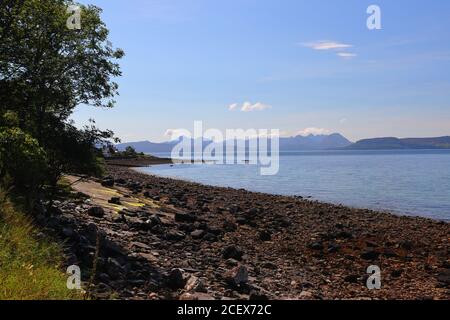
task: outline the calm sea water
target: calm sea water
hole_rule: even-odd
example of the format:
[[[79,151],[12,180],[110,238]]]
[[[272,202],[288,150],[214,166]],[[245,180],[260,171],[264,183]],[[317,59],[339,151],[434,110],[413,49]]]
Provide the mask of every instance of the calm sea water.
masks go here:
[[[209,185],[243,188],[248,190],[275,194],[308,196],[322,201],[362,208],[370,208],[400,214],[415,215],[450,221],[450,150],[404,150],[400,151],[331,151],[282,153],[280,159],[280,170],[276,176],[260,176],[258,166],[244,164],[238,165],[162,165],[139,169],[147,173],[193,181]]]

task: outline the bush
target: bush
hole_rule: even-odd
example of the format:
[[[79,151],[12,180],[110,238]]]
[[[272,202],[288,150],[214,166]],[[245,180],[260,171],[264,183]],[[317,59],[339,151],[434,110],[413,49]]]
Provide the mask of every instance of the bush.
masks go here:
[[[8,188],[12,185],[21,189],[34,190],[44,182],[46,166],[46,159],[44,150],[40,146],[37,140],[17,127],[9,128],[4,127],[0,129],[0,174],[1,184]]]

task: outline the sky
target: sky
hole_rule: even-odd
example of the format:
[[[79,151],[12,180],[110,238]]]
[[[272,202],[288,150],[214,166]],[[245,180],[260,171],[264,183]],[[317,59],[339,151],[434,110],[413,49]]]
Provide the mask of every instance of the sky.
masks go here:
[[[193,131],[194,121],[203,121],[204,128],[231,129],[280,129],[284,136],[339,132],[352,141],[374,137],[425,137],[450,135],[450,0],[414,0],[215,0],[84,0],[80,3],[97,5],[103,9],[102,17],[110,31],[110,39],[115,46],[124,50],[127,55],[120,62],[124,76],[116,80],[120,87],[116,107],[112,109],[99,109],[83,105],[78,107],[72,118],[81,126],[93,117],[102,129],[112,129],[123,142],[147,140],[168,141],[167,130],[182,128]],[[367,26],[369,5],[378,5],[381,13],[381,29],[370,30]]]

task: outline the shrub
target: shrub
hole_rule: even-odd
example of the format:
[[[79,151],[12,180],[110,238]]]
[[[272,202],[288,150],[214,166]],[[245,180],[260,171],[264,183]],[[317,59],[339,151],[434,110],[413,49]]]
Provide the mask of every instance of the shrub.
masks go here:
[[[44,150],[40,146],[37,140],[17,127],[9,128],[0,128],[0,177],[2,185],[8,188],[12,185],[21,189],[34,190],[43,183],[45,175],[46,165],[46,159]]]

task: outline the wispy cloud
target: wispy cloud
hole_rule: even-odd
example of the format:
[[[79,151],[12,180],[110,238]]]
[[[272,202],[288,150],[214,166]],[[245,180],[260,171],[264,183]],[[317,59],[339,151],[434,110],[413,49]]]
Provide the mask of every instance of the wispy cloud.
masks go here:
[[[310,48],[316,50],[340,50],[347,49],[353,47],[353,45],[338,42],[334,41],[320,40],[321,41],[317,41],[305,43],[301,43],[302,46]]]
[[[272,108],[272,106],[259,102],[258,103],[244,102],[243,104],[235,103],[228,106],[229,111],[239,110],[243,112],[261,111]]]
[[[346,52],[338,52],[337,55],[338,56],[345,59],[352,59],[358,56],[356,55],[358,54]]]

